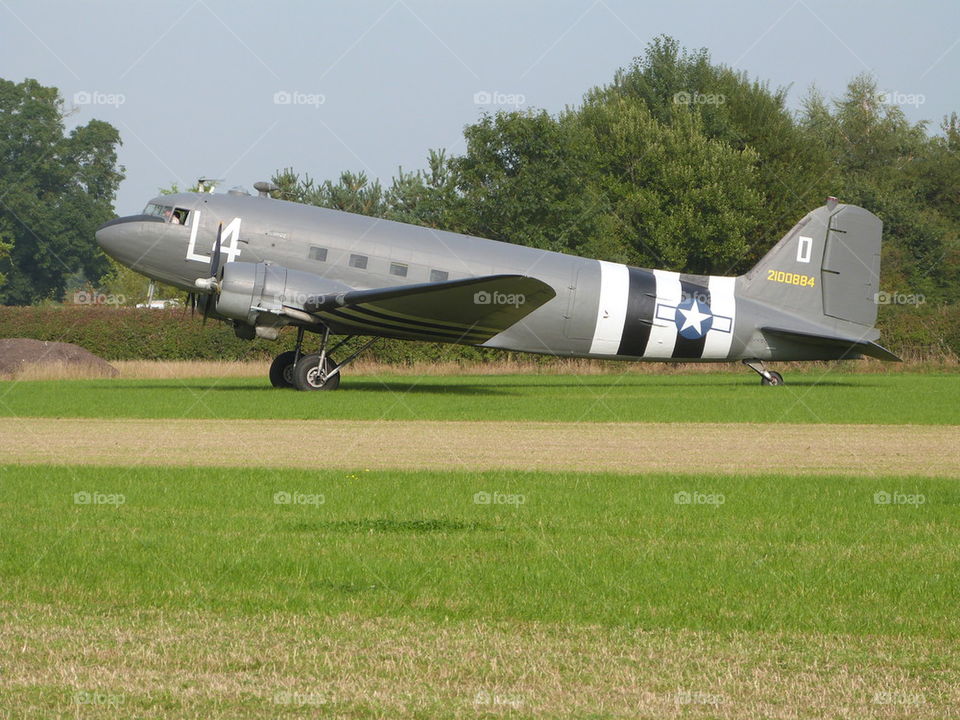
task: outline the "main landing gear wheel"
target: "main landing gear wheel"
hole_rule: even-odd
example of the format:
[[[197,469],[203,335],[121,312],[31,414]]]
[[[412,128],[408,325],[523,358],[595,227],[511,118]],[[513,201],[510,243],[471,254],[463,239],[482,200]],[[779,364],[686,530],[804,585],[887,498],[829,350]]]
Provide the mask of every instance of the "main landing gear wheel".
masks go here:
[[[768,372],[769,377],[761,376],[761,384],[765,386],[769,385],[774,386],[783,385],[784,381],[782,375],[776,372]]]
[[[338,365],[328,356],[324,358],[323,369],[320,368],[321,354],[309,354],[302,356],[293,367],[292,371],[294,386],[300,391],[327,390],[334,390],[340,385],[340,372],[332,373]]]
[[[297,356],[296,351],[286,351],[275,357],[270,367],[269,374],[269,378],[273,386],[279,388],[291,388],[295,387],[293,374],[294,366]]]

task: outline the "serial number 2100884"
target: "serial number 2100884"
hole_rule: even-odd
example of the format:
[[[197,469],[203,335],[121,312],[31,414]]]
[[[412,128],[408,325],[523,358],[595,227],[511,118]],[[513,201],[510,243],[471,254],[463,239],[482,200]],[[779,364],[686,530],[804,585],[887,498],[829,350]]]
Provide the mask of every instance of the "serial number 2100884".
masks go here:
[[[767,280],[787,284],[808,287],[814,287],[816,278],[813,276],[770,269],[768,272]]]

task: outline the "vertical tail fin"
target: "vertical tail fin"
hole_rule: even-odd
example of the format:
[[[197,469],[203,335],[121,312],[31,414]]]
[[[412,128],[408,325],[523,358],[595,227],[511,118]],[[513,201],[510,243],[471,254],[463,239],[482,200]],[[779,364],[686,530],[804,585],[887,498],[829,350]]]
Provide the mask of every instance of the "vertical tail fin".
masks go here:
[[[871,330],[876,322],[879,282],[882,223],[875,215],[858,206],[839,204],[832,197],[828,204],[809,213],[742,278],[743,295],[794,316],[806,326],[817,325],[855,337],[876,338],[879,334]]]

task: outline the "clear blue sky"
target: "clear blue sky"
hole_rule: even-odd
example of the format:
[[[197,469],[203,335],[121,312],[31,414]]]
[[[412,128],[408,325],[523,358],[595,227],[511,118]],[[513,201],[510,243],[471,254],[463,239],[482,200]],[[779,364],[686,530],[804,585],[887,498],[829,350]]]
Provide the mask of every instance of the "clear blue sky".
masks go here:
[[[351,168],[388,181],[398,167],[422,168],[429,147],[463,151],[462,128],[496,106],[475,104],[475,93],[501,93],[500,100],[555,111],[579,102],[587,88],[607,82],[658,34],[671,34],[688,48],[708,47],[713,59],[780,86],[789,86],[792,107],[813,83],[829,96],[839,95],[854,74],[872,72],[883,90],[897,94],[911,120],[930,119],[935,129],[944,115],[960,108],[960,2],[829,1],[633,2],[626,0],[484,0],[480,2],[443,2],[439,0],[375,0],[349,3],[182,0],[167,3],[0,0],[0,76],[17,82],[28,76],[60,88],[68,109],[78,102],[68,125],[99,117],[117,126],[124,142],[119,157],[127,172],[116,201],[119,214],[135,212],[162,186],[175,182],[185,185],[204,175],[226,179],[221,189],[269,178],[275,170],[289,166],[323,180]]]

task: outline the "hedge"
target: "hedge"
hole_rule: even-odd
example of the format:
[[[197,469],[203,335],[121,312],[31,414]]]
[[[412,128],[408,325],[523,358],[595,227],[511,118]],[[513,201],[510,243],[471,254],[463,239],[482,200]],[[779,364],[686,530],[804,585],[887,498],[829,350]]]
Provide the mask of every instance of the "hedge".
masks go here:
[[[237,338],[229,324],[211,320],[205,326],[199,314],[192,316],[189,311],[130,308],[110,306],[47,305],[43,306],[0,306],[0,338],[27,338],[74,343],[107,360],[241,360],[268,359],[295,344],[295,329],[286,327],[277,342],[262,340],[247,341]],[[363,357],[393,364],[411,364],[415,362],[448,361],[490,362],[513,354],[477,348],[430,343],[380,340]],[[309,336],[313,347],[317,336]]]
[[[0,338],[27,338],[74,343],[108,360],[148,359],[165,360],[226,360],[267,359],[294,344],[293,328],[285,329],[277,343],[263,340],[247,341],[237,338],[228,324],[210,320],[205,326],[199,317],[182,310],[159,310],[104,306],[0,306]],[[881,306],[879,325],[882,344],[907,360],[940,360],[960,356],[960,305],[891,306]],[[387,363],[402,364],[438,361],[493,362],[516,354],[469,347],[431,343],[382,340],[371,348],[365,357]],[[525,355],[531,362],[542,362],[545,358]]]

